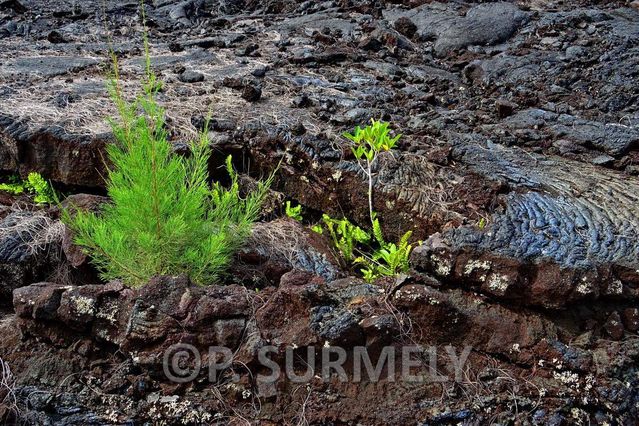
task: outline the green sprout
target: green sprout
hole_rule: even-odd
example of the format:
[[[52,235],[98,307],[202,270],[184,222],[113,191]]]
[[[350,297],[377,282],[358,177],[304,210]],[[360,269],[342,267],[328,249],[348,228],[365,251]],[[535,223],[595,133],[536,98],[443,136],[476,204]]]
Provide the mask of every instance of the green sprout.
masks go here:
[[[302,221],[303,219],[302,215],[301,214],[302,206],[300,205],[293,207],[292,206],[290,201],[287,201],[285,207],[285,212],[287,216],[293,219],[298,221]]]

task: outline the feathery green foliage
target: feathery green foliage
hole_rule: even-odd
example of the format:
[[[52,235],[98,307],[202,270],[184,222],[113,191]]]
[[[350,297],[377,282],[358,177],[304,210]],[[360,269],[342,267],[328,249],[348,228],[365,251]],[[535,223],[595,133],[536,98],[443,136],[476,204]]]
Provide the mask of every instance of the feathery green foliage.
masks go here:
[[[39,204],[50,204],[54,203],[56,199],[56,195],[55,191],[49,182],[44,179],[38,172],[30,172],[25,181],[21,181],[16,177],[12,177],[8,183],[0,184],[0,191],[8,192],[13,195],[19,195],[26,192],[32,195],[35,202]]]
[[[372,255],[368,256],[364,254],[354,260],[354,263],[363,264],[361,271],[366,282],[371,282],[380,277],[385,276],[394,276],[409,269],[409,257],[413,247],[408,243],[413,231],[407,231],[400,239],[399,244],[391,243],[380,244],[380,247],[373,251]]]
[[[19,195],[25,192],[26,188],[24,183],[19,180],[16,176],[12,176],[7,183],[0,183],[0,191],[6,192],[12,195]]]
[[[34,201],[39,204],[49,204],[54,203],[56,199],[56,195],[54,190],[50,183],[43,178],[38,172],[31,172],[28,176],[26,182],[24,183],[26,188],[34,197]]]
[[[122,279],[131,286],[143,286],[152,276],[186,274],[197,284],[212,284],[225,271],[233,256],[248,236],[252,225],[258,218],[262,204],[273,177],[258,184],[257,188],[245,197],[241,198],[237,175],[231,164],[231,157],[227,159],[226,167],[231,179],[231,185],[227,188],[216,182],[209,186],[208,161],[211,154],[206,130],[191,145],[191,155],[187,158],[173,154],[165,128],[165,112],[155,99],[161,85],[150,70],[148,47],[145,36],[147,64],[147,77],[141,94],[131,102],[124,99],[118,84],[118,65],[114,56],[114,75],[110,85],[110,93],[119,113],[119,121],[110,121],[117,141],[108,147],[107,152],[111,165],[105,182],[111,202],[104,206],[100,214],[78,211],[73,217],[70,211],[65,211],[64,220],[75,232],[75,242],[87,251],[104,279]]]
[[[380,225],[376,219],[373,228],[373,239],[369,233],[350,222],[347,218],[337,219],[332,218],[328,215],[324,214],[322,218],[322,224],[317,224],[312,228],[315,232],[323,234],[325,227],[334,246],[338,251],[343,260],[348,264],[361,266],[360,271],[367,282],[372,282],[378,278],[385,276],[394,276],[399,273],[407,271],[409,267],[409,258],[412,248],[409,241],[413,231],[408,231],[402,236],[397,244],[384,241]]]

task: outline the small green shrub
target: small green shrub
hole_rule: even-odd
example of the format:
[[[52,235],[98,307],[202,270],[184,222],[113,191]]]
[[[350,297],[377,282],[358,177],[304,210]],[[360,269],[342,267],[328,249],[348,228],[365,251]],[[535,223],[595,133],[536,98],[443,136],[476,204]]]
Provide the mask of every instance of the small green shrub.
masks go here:
[[[353,144],[351,148],[359,166],[365,174],[368,180],[368,194],[369,211],[371,222],[375,222],[375,215],[373,207],[373,176],[372,167],[378,156],[381,152],[392,150],[401,136],[401,134],[394,137],[389,136],[389,123],[371,119],[371,124],[363,128],[357,126],[352,134],[347,132],[342,135],[350,140]]]
[[[19,195],[26,192],[33,196],[34,201],[39,204],[53,204],[56,200],[56,195],[55,191],[49,182],[44,179],[38,172],[30,172],[26,180],[21,182],[17,177],[12,177],[8,183],[0,184],[0,191],[4,191],[14,195]]]
[[[359,227],[353,224],[347,218],[339,219],[334,219],[324,213],[322,220],[328,231],[330,237],[334,245],[339,251],[344,260],[349,263],[353,262],[355,258],[354,252],[357,244],[367,244],[370,240],[370,235]]]
[[[14,176],[9,177],[9,182],[5,183],[0,183],[0,191],[6,192],[12,195],[19,195],[24,193],[26,189],[24,183],[20,181],[18,177]]]
[[[413,231],[408,231],[402,237],[397,245],[394,243],[386,243],[374,251],[370,258],[363,256],[356,258],[355,262],[363,265],[361,271],[366,281],[371,282],[380,277],[387,276],[394,276],[409,269],[409,257],[413,247],[408,243]]]
[[[389,123],[371,120],[371,124],[363,128],[357,126],[353,133],[347,133],[343,135],[353,143],[352,151],[359,166],[366,176],[368,181],[368,201],[372,235],[353,224],[346,218],[338,220],[331,218],[327,215],[323,215],[323,224],[318,224],[313,227],[314,232],[323,233],[324,226],[328,231],[334,246],[338,249],[342,257],[347,263],[361,266],[360,270],[366,282],[372,282],[378,278],[386,276],[394,276],[409,269],[409,258],[412,248],[409,242],[412,232],[408,231],[400,239],[398,243],[387,242],[384,237],[377,213],[373,210],[373,166],[379,154],[384,151],[389,151],[394,148],[401,135],[390,137]]]
[[[150,69],[148,46],[145,39],[147,63],[147,77],[140,95],[131,102],[124,99],[118,85],[118,65],[114,57],[114,76],[110,85],[110,92],[119,114],[119,121],[111,120],[116,142],[108,147],[107,152],[111,165],[105,182],[111,203],[105,204],[100,214],[80,211],[74,217],[69,210],[64,212],[64,220],[75,232],[75,242],[87,252],[105,280],[120,279],[133,286],[142,286],[153,276],[187,274],[198,284],[212,284],[225,271],[233,256],[249,235],[252,224],[256,221],[273,176],[244,197],[240,196],[239,181],[228,157],[226,166],[231,179],[231,187],[224,187],[216,182],[209,186],[208,161],[211,154],[207,132],[202,133],[197,141],[191,142],[191,154],[188,158],[174,155],[165,130],[165,114],[155,98],[161,86]]]
[[[298,221],[302,221],[303,219],[302,215],[301,214],[302,206],[300,205],[293,207],[292,206],[290,201],[287,201],[285,205],[285,214],[289,217],[293,219]]]
[[[409,269],[409,258],[412,247],[409,241],[413,231],[406,232],[397,244],[385,242],[382,237],[381,230],[377,219],[373,228],[373,236],[364,230],[350,222],[347,218],[337,219],[332,218],[328,215],[324,214],[322,218],[322,223],[313,226],[312,230],[320,234],[326,229],[333,245],[338,251],[343,260],[349,265],[356,265],[361,266],[360,271],[367,282],[372,282],[378,278],[385,276],[394,276]]]

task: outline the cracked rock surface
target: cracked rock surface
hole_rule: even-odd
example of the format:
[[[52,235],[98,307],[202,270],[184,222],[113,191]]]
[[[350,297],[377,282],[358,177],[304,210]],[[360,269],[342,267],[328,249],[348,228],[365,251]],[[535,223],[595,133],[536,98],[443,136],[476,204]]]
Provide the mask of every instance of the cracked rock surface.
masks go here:
[[[315,218],[323,212],[366,226],[368,215],[365,177],[341,134],[374,118],[387,120],[402,137],[393,152],[382,155],[374,166],[374,206],[390,239],[409,230],[424,243],[413,251],[409,276],[371,286],[348,276],[326,240],[293,221],[278,218],[256,225],[253,241],[240,253],[225,286],[196,288],[184,277],[158,277],[144,290],[133,290],[117,282],[101,284],[58,220],[58,210],[24,205],[26,199],[0,195],[0,313],[0,356],[14,365],[20,399],[29,398],[28,421],[34,424],[217,423],[243,418],[257,423],[366,424],[438,424],[528,421],[532,424],[632,424],[637,415],[639,259],[639,7],[636,1],[540,0],[531,2],[401,1],[186,0],[149,2],[143,6],[149,31],[151,63],[164,85],[158,100],[166,108],[169,137],[179,154],[204,125],[207,113],[214,152],[209,169],[215,179],[227,154],[249,181],[280,167],[273,189],[275,204],[291,198]],[[106,118],[116,114],[106,91],[110,49],[119,59],[122,91],[134,95],[144,71],[141,19],[137,2],[89,2],[0,0],[0,174],[26,176],[33,170],[95,208],[104,198],[105,148],[112,138]],[[305,390],[257,388],[250,378],[257,371],[255,354],[260,345],[275,344],[281,349],[329,345],[379,347],[405,344],[473,346],[467,384],[404,386],[392,383],[351,385],[314,383]],[[162,380],[160,356],[171,343],[187,340],[202,350],[220,342],[234,348],[245,367],[240,384],[177,386]],[[0,421],[12,414],[0,404]]]

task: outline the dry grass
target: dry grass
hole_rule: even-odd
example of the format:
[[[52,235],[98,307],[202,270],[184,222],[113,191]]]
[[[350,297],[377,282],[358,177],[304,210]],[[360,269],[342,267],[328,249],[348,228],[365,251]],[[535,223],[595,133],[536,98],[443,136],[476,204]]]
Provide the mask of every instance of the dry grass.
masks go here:
[[[72,94],[79,89],[77,84],[53,79],[48,82],[38,82],[31,85],[24,84],[15,88],[11,96],[2,100],[1,112],[20,118],[32,128],[36,128],[47,125],[53,125],[63,132],[81,135],[95,135],[110,131],[110,127],[105,118],[113,115],[114,109],[106,94],[106,88],[103,78],[90,78],[82,82],[83,85],[94,84],[98,87],[103,89],[103,95],[93,94],[83,95],[81,100],[58,103],[53,102],[54,93]],[[33,97],[33,92],[44,94],[37,103]]]
[[[267,65],[258,58],[251,58],[246,66],[237,64],[237,58],[230,52],[222,51],[216,52],[213,60],[207,57],[191,57],[191,52],[173,53],[165,45],[151,46],[151,59],[152,67],[166,83],[158,98],[159,103],[165,108],[173,139],[185,141],[195,138],[198,132],[191,123],[191,117],[196,115],[233,120],[237,123],[259,122],[261,126],[277,126],[286,138],[290,128],[300,122],[308,129],[318,128],[317,120],[309,111],[297,109],[294,115],[290,113],[290,99],[294,95],[291,82],[277,76],[263,79],[263,102],[249,103],[242,99],[239,91],[221,86],[223,78],[249,75],[251,70]],[[22,78],[0,75],[0,82],[12,91],[10,95],[0,98],[0,112],[19,118],[33,128],[48,125],[59,126],[63,132],[88,136],[111,132],[106,118],[115,116],[116,110],[107,93],[106,86],[108,79],[108,60],[105,56],[101,64],[75,73],[72,81],[66,74],[47,79],[34,77],[26,81]],[[144,76],[141,56],[120,60],[120,87],[126,98],[131,98],[140,92],[141,82]],[[189,67],[205,75],[206,81],[193,84],[180,82],[174,68],[176,64],[188,63]],[[0,54],[0,61],[16,54]],[[55,56],[59,52],[49,51],[48,55]],[[69,102],[59,94],[68,94]],[[34,100],[33,93],[39,93],[38,99]]]
[[[481,380],[480,375],[481,371],[473,369],[471,363],[467,363],[464,373],[464,380],[457,385],[462,397],[469,406],[479,409],[486,409],[485,399],[495,395],[497,388],[505,396],[501,404],[508,406],[507,410],[492,414],[489,424],[498,424],[501,418],[513,415],[517,418],[528,418],[534,412],[541,402],[543,397],[543,391],[535,383],[534,370],[526,377],[521,370],[518,374],[516,369],[508,369],[503,362],[485,354],[479,354],[483,361],[479,364],[486,365],[485,369],[492,371],[494,377],[490,380]],[[532,407],[524,408],[525,407],[532,402]]]
[[[50,250],[62,241],[65,228],[61,221],[52,219],[44,210],[28,210],[18,204],[11,207],[11,212],[0,224],[0,240],[8,238],[14,238],[18,236],[22,239],[23,245],[30,254],[36,254],[46,250]]]
[[[304,391],[302,397],[302,401],[298,403],[299,407],[297,413],[289,424],[292,426],[309,426],[310,424],[306,416],[306,414],[308,407],[307,407],[312,395],[312,389],[310,383],[305,386],[298,386],[292,393],[292,397],[296,398],[296,394],[301,390]]]
[[[8,364],[0,357],[0,407],[5,407],[11,413],[17,417],[19,413],[18,407],[18,403],[15,391],[16,384],[16,380],[12,373]]]
[[[397,154],[390,152],[380,156],[376,172],[377,186],[383,192],[395,194],[399,200],[412,205],[412,210],[424,217],[436,213],[444,217],[459,216],[452,208],[461,201],[453,199],[454,189],[458,183],[452,177],[447,175],[446,170],[429,162],[424,156],[408,153]]]
[[[275,221],[263,223],[255,223],[252,233],[246,245],[255,250],[261,255],[274,261],[294,266],[298,264],[300,251],[304,249],[303,244],[306,238],[303,229],[295,223],[288,220],[275,220]]]

